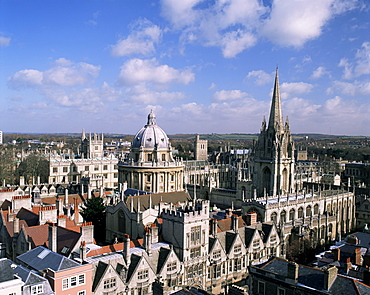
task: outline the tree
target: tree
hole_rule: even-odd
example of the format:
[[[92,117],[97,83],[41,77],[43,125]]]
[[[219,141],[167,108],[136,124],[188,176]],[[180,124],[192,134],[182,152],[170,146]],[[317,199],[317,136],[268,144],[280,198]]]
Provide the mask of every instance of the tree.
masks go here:
[[[41,183],[46,183],[48,182],[49,172],[49,161],[39,155],[35,154],[29,156],[19,164],[16,173],[18,180],[20,176],[24,176],[25,178],[26,183],[28,183],[34,179],[36,180],[39,175]]]
[[[105,242],[105,206],[101,197],[93,197],[85,200],[83,204],[83,208],[80,213],[83,218],[85,222],[91,222],[94,226],[94,237],[97,242]]]

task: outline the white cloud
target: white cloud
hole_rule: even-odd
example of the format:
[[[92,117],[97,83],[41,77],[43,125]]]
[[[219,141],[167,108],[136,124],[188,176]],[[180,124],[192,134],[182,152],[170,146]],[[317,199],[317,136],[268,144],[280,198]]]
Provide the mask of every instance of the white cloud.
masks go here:
[[[328,89],[327,92],[328,94],[333,93],[339,93],[348,95],[352,96],[363,95],[370,95],[370,81],[360,82],[361,81],[356,81],[352,83],[339,81],[333,81],[333,86]]]
[[[327,74],[329,74],[327,70],[326,71],[325,67],[321,66],[319,67],[313,71],[313,72],[311,76],[311,78],[316,79],[318,79]]]
[[[43,83],[48,84],[53,84],[63,86],[69,86],[82,85],[86,83],[90,78],[96,78],[98,75],[100,70],[100,66],[96,66],[86,63],[82,62],[75,64],[65,59],[58,59],[55,66],[48,70],[44,72],[44,78]]]
[[[325,24],[332,16],[331,5],[334,0],[313,0],[309,1],[289,0],[275,0],[273,3],[271,14],[268,20],[266,21],[262,30],[262,34],[268,37],[273,42],[285,46],[292,46],[299,47],[309,40],[316,38],[321,34],[322,29]]]
[[[270,41],[283,46],[289,46],[300,47],[306,42],[320,36],[325,25],[336,15],[360,7],[359,3],[354,0],[313,0],[309,1],[295,0],[274,0],[271,8],[269,1],[251,0],[217,0],[213,1],[195,0],[161,0],[162,15],[171,23],[173,29],[181,32],[180,40],[183,44],[197,42],[207,46],[213,46],[221,48],[224,57],[231,58],[248,48],[255,45],[258,37],[267,37]]]
[[[245,98],[248,94],[239,90],[223,90],[216,92],[213,97],[214,100],[217,101],[223,101],[239,99]]]
[[[361,48],[357,50],[355,57],[352,62],[347,58],[342,58],[337,66],[345,68],[343,70],[343,78],[348,80],[351,79],[365,75],[370,74],[370,42],[364,42],[361,47]]]
[[[195,80],[194,74],[190,69],[186,69],[181,71],[173,68],[167,65],[160,65],[155,58],[149,60],[137,59],[132,59],[123,64],[117,81],[118,85],[132,85],[144,82],[148,82],[157,84],[168,85],[174,83],[178,83],[187,85]]]
[[[298,82],[294,83],[285,83],[281,84],[280,88],[281,90],[281,94],[283,98],[287,98],[291,96],[293,94],[301,94],[308,93],[312,90],[314,86],[312,84],[301,82]]]
[[[254,79],[256,84],[261,86],[271,82],[273,80],[273,76],[269,74],[262,70],[257,70],[259,71],[252,71],[247,74],[246,79]]]
[[[12,38],[8,37],[0,36],[0,47],[5,47],[9,46],[11,39]]]
[[[211,90],[217,87],[217,85],[213,82],[208,88],[208,90]]]
[[[160,103],[163,104],[174,103],[174,102],[185,98],[185,94],[180,92],[155,91],[153,91],[145,87],[146,86],[141,84],[127,89],[126,96],[133,102],[139,105],[147,104],[156,104]]]
[[[36,86],[42,84],[43,77],[43,73],[39,71],[31,69],[26,69],[17,72],[10,77],[8,79],[8,85],[12,88],[16,89],[19,88],[23,88]]]
[[[155,53],[155,45],[161,40],[162,32],[160,28],[149,21],[145,19],[141,19],[134,24],[132,33],[128,37],[124,39],[120,39],[116,44],[112,46],[111,54],[114,56],[127,56],[133,54],[138,54],[146,56],[150,55]]]

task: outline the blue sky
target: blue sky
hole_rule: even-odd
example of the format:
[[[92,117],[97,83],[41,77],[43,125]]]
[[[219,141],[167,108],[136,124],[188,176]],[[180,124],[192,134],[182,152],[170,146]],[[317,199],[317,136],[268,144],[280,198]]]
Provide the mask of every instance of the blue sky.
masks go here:
[[[263,116],[268,117],[275,69],[278,65],[284,115],[289,117],[292,133],[317,133],[370,136],[370,6],[368,1],[356,0],[212,0],[129,0],[83,1],[0,0],[0,130],[7,132],[80,132],[83,127],[88,132],[99,132],[133,134],[146,123],[147,115],[152,108],[157,116],[157,122],[168,134],[183,133],[259,133]]]

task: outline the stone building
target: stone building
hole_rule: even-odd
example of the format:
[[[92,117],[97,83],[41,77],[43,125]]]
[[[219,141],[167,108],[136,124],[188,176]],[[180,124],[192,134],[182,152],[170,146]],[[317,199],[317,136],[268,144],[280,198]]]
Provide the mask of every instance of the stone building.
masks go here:
[[[172,149],[171,144],[166,134],[156,123],[156,118],[152,110],[148,116],[147,124],[137,132],[132,142],[131,149],[128,159],[124,159],[118,163],[119,178],[118,182],[122,184],[127,181],[128,187],[154,193],[179,191],[183,190],[184,184],[183,185],[184,174],[183,176],[184,165],[182,161],[174,158],[172,154]]]
[[[201,160],[207,161],[208,159],[208,141],[203,139],[204,140],[200,139],[200,135],[196,135],[195,142],[194,141],[195,159],[197,161],[203,161]]]

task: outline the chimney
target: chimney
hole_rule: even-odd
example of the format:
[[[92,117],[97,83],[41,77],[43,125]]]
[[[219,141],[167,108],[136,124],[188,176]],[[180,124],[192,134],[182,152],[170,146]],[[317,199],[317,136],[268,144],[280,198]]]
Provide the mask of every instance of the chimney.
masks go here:
[[[288,267],[287,274],[287,278],[294,281],[295,283],[298,282],[299,270],[299,265],[297,263],[293,262],[288,262],[287,269]]]
[[[257,224],[257,213],[255,212],[249,212],[247,215],[247,225],[253,225]]]
[[[154,223],[153,223],[151,227],[152,241],[153,245],[154,243],[158,243],[159,233],[158,235],[159,229]]]
[[[62,215],[63,213],[63,204],[59,197],[57,195],[56,197],[56,201],[57,215]]]
[[[14,216],[13,227],[13,231],[14,235],[19,233],[19,219],[15,217]]]
[[[41,176],[37,176],[37,185],[40,185],[41,184],[40,177]]]
[[[369,286],[370,286],[370,269],[367,267],[366,267],[363,272],[363,283]]]
[[[334,261],[340,261],[340,250],[339,248],[336,248],[332,249],[332,252],[334,256]]]
[[[151,251],[151,232],[150,228],[146,227],[144,227],[144,238],[143,245],[148,255],[151,256],[152,252]]]
[[[24,186],[25,184],[25,180],[24,176],[20,176],[20,181],[19,179],[20,186]]]
[[[217,231],[217,220],[214,218],[213,218],[209,221],[211,221],[211,235],[214,237],[216,237]]]
[[[325,270],[324,271],[324,288],[325,290],[329,290],[331,286],[332,285],[336,278],[338,273],[338,269],[334,266],[333,266]]]
[[[65,192],[64,205],[67,206],[69,202],[68,201],[68,190],[66,187]]]
[[[82,241],[80,247],[80,257],[82,264],[85,259],[86,261],[86,245],[85,241]]]
[[[232,215],[232,210],[231,209],[227,209],[225,210],[226,216],[226,218],[230,218]]]
[[[232,227],[231,229],[235,231],[237,231],[238,227],[238,216],[234,214],[233,214],[231,218]]]
[[[61,215],[57,216],[57,225],[61,227],[66,227],[66,222],[67,216],[65,215]]]
[[[355,251],[355,259],[354,264],[358,265],[362,265],[361,261],[362,259],[361,252],[360,248],[356,248]]]
[[[94,241],[94,224],[93,226],[92,222],[85,222],[87,223],[82,223],[82,225],[80,227],[81,240],[88,244],[92,244]]]
[[[350,257],[349,256],[346,260],[346,261],[344,265],[344,269],[346,274],[348,274],[348,272],[352,267],[352,265]]]
[[[87,189],[88,190],[88,194],[87,198],[90,199],[91,199],[92,194],[91,193],[91,187],[89,182]]]
[[[124,244],[124,256],[127,266],[129,266],[130,262],[130,255],[131,257],[130,248],[130,236],[128,234],[124,234],[123,242]]]
[[[75,224],[78,224],[79,222],[79,212],[78,201],[77,197],[74,197],[74,218]]]
[[[57,228],[54,223],[50,223],[48,227],[48,242],[49,247],[48,247],[51,251],[56,252],[57,252]]]

